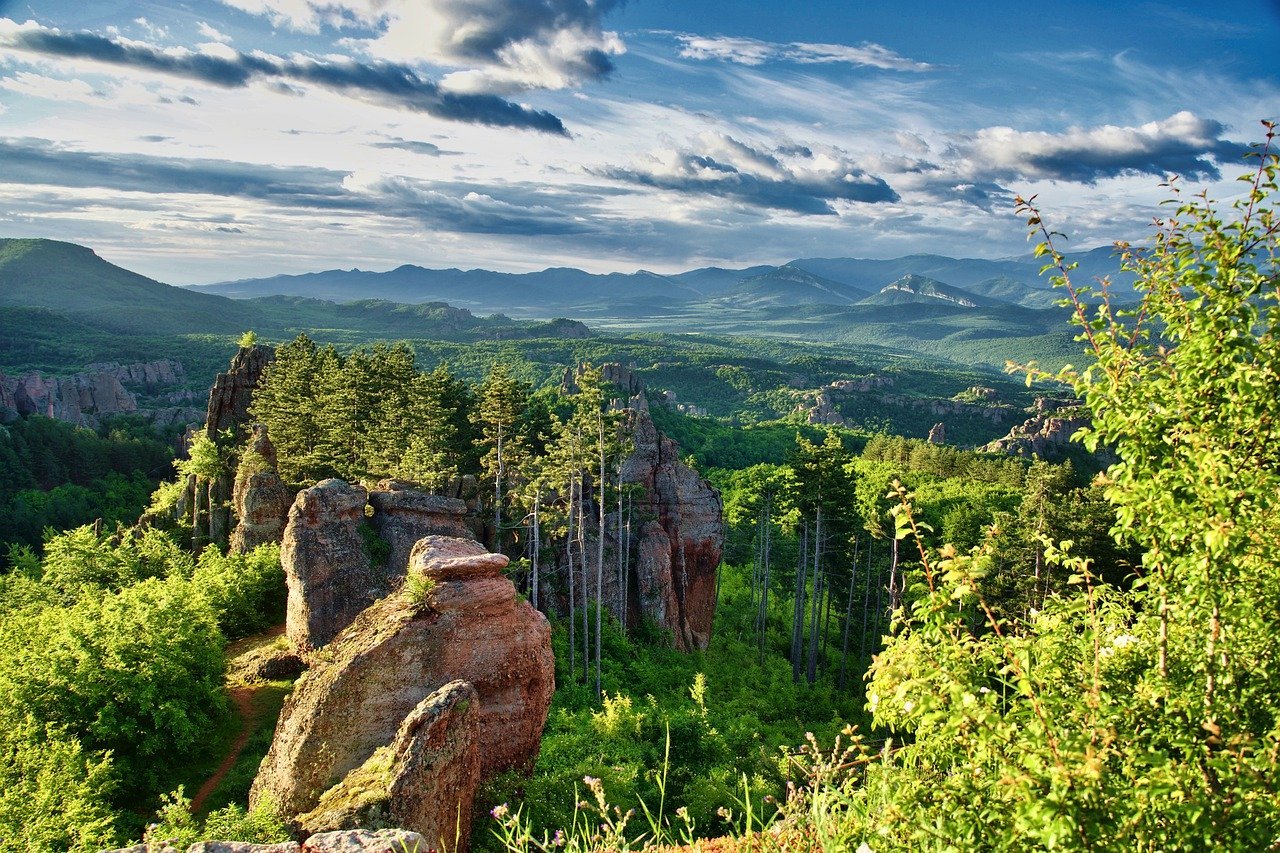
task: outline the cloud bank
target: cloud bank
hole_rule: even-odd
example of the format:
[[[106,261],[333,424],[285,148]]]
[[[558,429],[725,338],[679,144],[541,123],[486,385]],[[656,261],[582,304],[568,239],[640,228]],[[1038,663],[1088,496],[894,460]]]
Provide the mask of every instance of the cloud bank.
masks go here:
[[[569,135],[561,120],[550,112],[534,110],[491,94],[451,92],[406,65],[388,62],[363,63],[343,58],[316,59],[303,56],[285,58],[258,52],[249,55],[218,44],[205,45],[198,52],[183,48],[162,48],[141,42],[86,33],[66,33],[31,22],[20,24],[0,18],[0,47],[52,57],[84,60],[188,79],[223,88],[244,88],[255,82],[309,85],[347,97],[392,108],[418,112],[454,121],[533,130],[559,135]]]

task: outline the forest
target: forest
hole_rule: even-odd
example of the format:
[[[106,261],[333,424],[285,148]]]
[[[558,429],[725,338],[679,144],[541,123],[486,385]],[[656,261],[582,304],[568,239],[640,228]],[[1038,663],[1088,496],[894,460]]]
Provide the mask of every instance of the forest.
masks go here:
[[[629,530],[629,491],[619,473],[629,448],[628,393],[596,366],[574,364],[560,382],[535,383],[494,359],[476,382],[401,342],[340,350],[302,334],[278,347],[249,413],[268,428],[285,482],[302,487],[330,477],[365,483],[392,476],[438,490],[475,487],[487,547],[508,553],[516,588],[553,621],[557,690],[533,775],[504,775],[485,788],[473,843],[480,849],[625,849],[730,835],[753,849],[1265,849],[1279,843],[1280,596],[1273,548],[1280,535],[1280,332],[1276,152],[1264,147],[1230,216],[1203,197],[1178,197],[1146,247],[1119,246],[1142,303],[1114,302],[1107,286],[1078,282],[1033,199],[1019,202],[1030,231],[1074,314],[1082,365],[1021,369],[1029,385],[1077,394],[1093,416],[1072,462],[1015,459],[876,431],[782,421],[748,425],[692,419],[647,399],[654,422],[681,440],[687,463],[721,492],[726,530],[713,635],[706,650],[680,651],[661,629],[613,620],[600,605],[606,520]],[[128,528],[166,457],[159,442],[122,429],[96,437],[31,419],[6,428],[0,450],[10,506],[35,506],[62,464],[80,472],[88,510],[113,523],[79,526],[84,516],[42,518],[43,538],[15,525],[0,591],[0,849],[93,850],[134,840],[229,838],[266,842],[288,837],[277,815],[245,808],[249,778],[237,777],[192,815],[188,798],[218,759],[235,725],[224,682],[237,645],[281,621],[285,586],[275,545],[240,555],[199,548],[181,522]],[[228,477],[259,464],[238,434],[197,437],[174,479]],[[147,515],[173,518],[179,487],[157,488]]]

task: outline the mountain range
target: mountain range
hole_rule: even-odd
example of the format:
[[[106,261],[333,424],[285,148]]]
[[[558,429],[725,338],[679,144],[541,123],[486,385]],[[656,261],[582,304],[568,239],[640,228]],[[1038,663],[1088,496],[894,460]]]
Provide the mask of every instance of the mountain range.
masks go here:
[[[0,239],[0,365],[49,368],[115,351],[142,336],[167,338],[167,347],[197,346],[194,336],[228,336],[252,329],[272,340],[284,340],[304,331],[338,343],[355,344],[372,340],[466,341],[582,337],[594,330],[607,335],[686,333],[872,347],[975,365],[1003,366],[1007,359],[1062,363],[1079,353],[1058,298],[1033,261],[964,259],[918,254],[895,259],[811,258],[737,269],[708,267],[665,276],[651,272],[596,274],[564,267],[520,274],[454,269],[434,270],[408,265],[385,272],[340,270],[186,287],[170,286],[109,263],[85,246],[43,239]],[[1079,263],[1078,277],[1094,277],[1118,266],[1109,249],[1097,249],[1068,259]]]
[[[433,269],[408,264],[382,273],[350,269],[188,286],[191,291],[242,299],[272,295],[301,296],[342,302],[373,298],[409,303],[440,301],[479,312],[499,312],[515,317],[543,318],[560,315],[629,317],[668,313],[698,306],[767,310],[813,305],[900,304],[945,302],[964,308],[991,308],[1003,303],[1035,309],[1053,305],[1058,298],[1034,259],[960,259],[920,253],[890,260],[847,258],[801,258],[776,266],[761,265],[738,269],[708,267],[667,275],[649,272],[595,274],[572,268],[551,268],[531,273],[508,273],[485,270]],[[1078,281],[1108,274],[1120,284],[1128,280],[1109,246],[1068,257],[1080,265],[1074,275]]]

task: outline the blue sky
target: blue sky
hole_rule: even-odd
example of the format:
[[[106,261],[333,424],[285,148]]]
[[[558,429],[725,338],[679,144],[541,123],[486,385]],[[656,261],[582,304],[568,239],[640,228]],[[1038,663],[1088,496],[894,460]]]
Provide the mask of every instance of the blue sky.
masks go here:
[[[1024,229],[1013,214],[1013,194],[1038,194],[1050,220],[1078,249],[1144,235],[1172,172],[1221,199],[1239,193],[1240,153],[1262,135],[1257,121],[1280,116],[1280,2],[863,3],[564,0],[32,0],[0,3],[0,236],[43,236],[89,244],[105,257],[165,281],[191,283],[337,267],[389,268],[403,263],[518,270],[570,265],[603,272],[780,262],[803,256],[887,257],[918,252],[997,258],[1027,251]]]

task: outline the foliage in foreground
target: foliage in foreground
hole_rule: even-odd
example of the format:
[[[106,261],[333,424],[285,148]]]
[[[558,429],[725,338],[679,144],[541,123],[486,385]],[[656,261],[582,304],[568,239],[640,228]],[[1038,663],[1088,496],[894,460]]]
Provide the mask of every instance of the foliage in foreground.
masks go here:
[[[111,846],[141,831],[135,811],[151,811],[154,800],[207,747],[209,733],[217,729],[228,713],[223,684],[225,636],[239,636],[282,610],[284,587],[276,546],[265,546],[245,556],[225,556],[210,548],[196,561],[165,534],[149,529],[116,543],[85,527],[49,538],[40,560],[29,549],[14,548],[13,570],[0,576],[0,850],[93,850]]]
[[[1116,536],[1143,549],[1142,564],[1127,590],[1104,584],[1087,558],[1073,555],[1071,543],[1045,543],[1044,558],[1072,571],[1073,589],[1050,595],[1032,611],[998,614],[988,605],[984,581],[993,561],[991,539],[967,553],[926,549],[908,491],[897,488],[896,537],[918,545],[919,564],[887,645],[873,667],[867,698],[874,724],[894,737],[878,745],[849,730],[850,741],[824,754],[814,742],[795,767],[800,781],[773,832],[751,839],[765,850],[802,843],[830,849],[937,850],[1113,849],[1128,850],[1275,849],[1280,843],[1280,660],[1280,594],[1274,549],[1280,538],[1280,330],[1276,153],[1274,127],[1268,124],[1267,147],[1233,218],[1225,220],[1203,196],[1178,206],[1146,252],[1126,252],[1126,261],[1138,274],[1142,305],[1133,312],[1117,311],[1105,285],[1097,296],[1074,284],[1034,206],[1023,207],[1074,308],[1091,363],[1056,374],[1086,400],[1095,418],[1084,443],[1114,445],[1121,461],[1107,472],[1106,495],[1117,511]],[[600,821],[573,824],[573,837],[538,837],[516,816],[500,814],[502,838],[511,849],[627,847],[602,799]],[[673,841],[661,815],[645,842]]]

